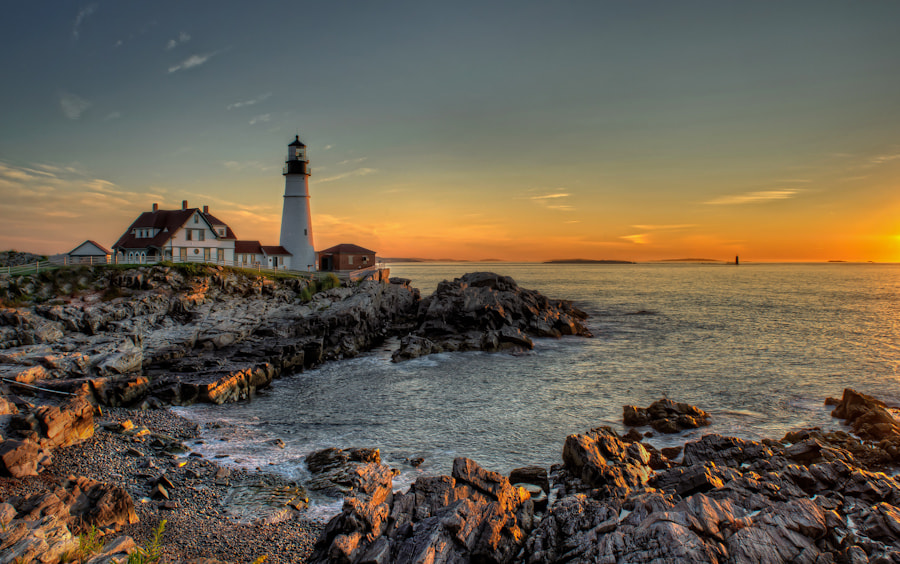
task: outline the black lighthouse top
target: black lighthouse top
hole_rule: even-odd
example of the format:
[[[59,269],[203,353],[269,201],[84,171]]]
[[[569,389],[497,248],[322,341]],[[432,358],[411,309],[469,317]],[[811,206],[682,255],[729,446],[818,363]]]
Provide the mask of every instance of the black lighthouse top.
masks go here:
[[[299,135],[297,135],[294,141],[289,144],[288,157],[284,169],[284,175],[297,174],[309,175],[308,163],[308,159],[306,155],[306,145],[299,140]]]

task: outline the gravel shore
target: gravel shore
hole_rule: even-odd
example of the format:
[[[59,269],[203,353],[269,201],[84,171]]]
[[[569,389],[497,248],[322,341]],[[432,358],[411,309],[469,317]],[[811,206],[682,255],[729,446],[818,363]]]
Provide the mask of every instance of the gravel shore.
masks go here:
[[[276,475],[227,468],[186,450],[181,442],[200,436],[198,425],[164,409],[144,411],[104,408],[103,415],[95,417],[95,435],[81,444],[55,451],[51,465],[38,476],[19,480],[0,478],[0,498],[51,490],[69,475],[82,476],[123,486],[133,497],[140,522],[109,536],[130,535],[140,544],[146,544],[161,520],[166,520],[163,542],[165,556],[170,560],[204,557],[237,563],[251,562],[264,555],[267,563],[292,563],[306,561],[323,524],[305,518],[302,510],[304,494],[297,486]],[[125,421],[133,422],[133,428],[122,429]],[[156,483],[162,483],[165,493],[158,490]]]

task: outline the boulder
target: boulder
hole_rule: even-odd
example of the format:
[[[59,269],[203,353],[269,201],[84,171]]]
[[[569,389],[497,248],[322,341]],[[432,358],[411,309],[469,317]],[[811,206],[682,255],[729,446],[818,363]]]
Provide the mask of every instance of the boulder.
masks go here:
[[[710,424],[708,413],[692,405],[685,403],[678,403],[668,399],[662,399],[652,403],[648,408],[643,408],[627,405],[623,407],[623,420],[625,425],[633,427],[650,425],[654,430],[663,433],[677,433],[689,429],[699,428]]]

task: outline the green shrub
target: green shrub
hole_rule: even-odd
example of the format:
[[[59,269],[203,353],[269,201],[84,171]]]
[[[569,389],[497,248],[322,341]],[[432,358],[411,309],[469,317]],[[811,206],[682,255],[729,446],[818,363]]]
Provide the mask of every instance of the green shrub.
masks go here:
[[[162,547],[161,540],[167,521],[162,519],[154,532],[153,537],[146,547],[139,547],[128,556],[127,564],[151,564],[160,562],[162,558]]]

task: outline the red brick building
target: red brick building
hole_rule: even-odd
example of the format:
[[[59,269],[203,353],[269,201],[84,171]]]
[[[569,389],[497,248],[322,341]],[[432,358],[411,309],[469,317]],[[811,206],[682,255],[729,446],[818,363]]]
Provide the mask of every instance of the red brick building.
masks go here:
[[[333,247],[318,252],[318,263],[320,271],[353,271],[374,266],[376,263],[376,252],[353,244],[340,244]]]

